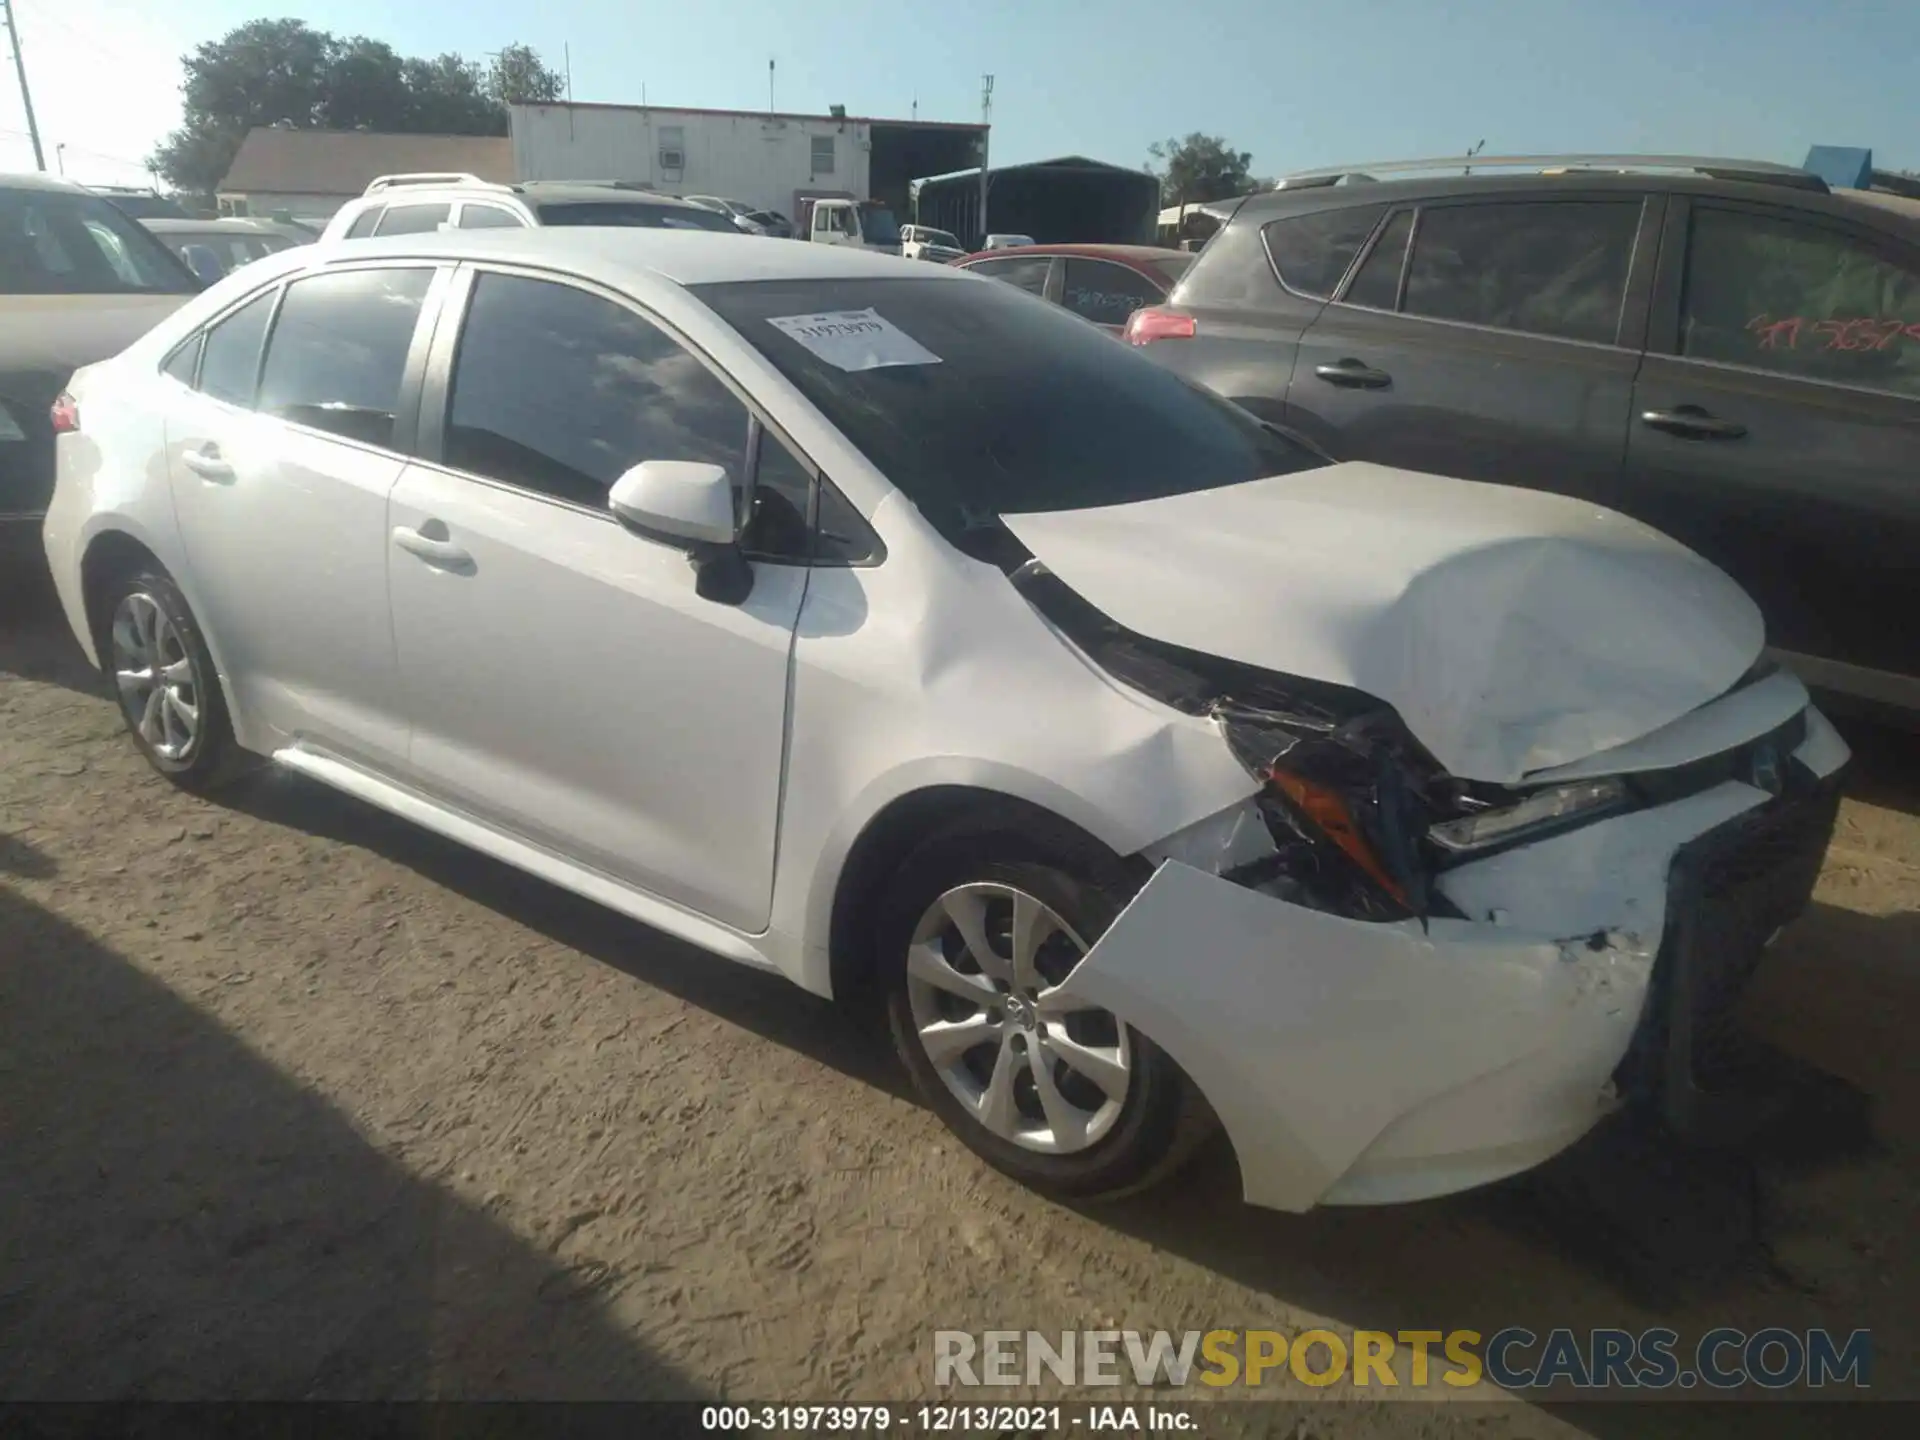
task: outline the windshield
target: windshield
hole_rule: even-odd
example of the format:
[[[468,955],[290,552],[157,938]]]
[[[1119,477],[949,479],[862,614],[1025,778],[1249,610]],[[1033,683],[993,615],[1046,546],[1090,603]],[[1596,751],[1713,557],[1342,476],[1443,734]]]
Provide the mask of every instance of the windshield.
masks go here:
[[[921,242],[954,249],[961,249],[956,237],[946,231],[924,228],[916,230],[916,236]]]
[[[692,204],[669,206],[641,201],[621,200],[617,201],[583,201],[546,203],[537,207],[541,222],[544,226],[602,226],[706,230],[725,233],[740,233],[729,216],[723,212]]]
[[[1092,508],[1226,486],[1325,464],[1320,457],[1264,426],[1236,406],[1188,383],[1067,312],[1009,285],[949,278],[856,279],[735,282],[692,287],[693,292],[772,363],[950,539],[1007,514]],[[898,352],[938,358],[849,371],[788,333],[795,321],[869,310],[894,332]]]
[[[200,288],[194,276],[151,234],[105,199],[55,190],[0,188],[0,294],[188,294]]]
[[[899,245],[900,241],[899,227],[891,211],[883,206],[862,204],[855,209],[859,216],[863,239],[866,243],[880,245]]]

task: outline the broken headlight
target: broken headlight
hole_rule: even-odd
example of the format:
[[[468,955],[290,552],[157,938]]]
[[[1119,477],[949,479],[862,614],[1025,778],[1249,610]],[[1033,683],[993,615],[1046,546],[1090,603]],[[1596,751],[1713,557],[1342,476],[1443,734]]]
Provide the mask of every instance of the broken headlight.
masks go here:
[[[1249,868],[1259,871],[1235,878],[1300,904],[1353,918],[1380,920],[1427,915],[1431,896],[1416,841],[1427,818],[1394,727],[1376,713],[1343,721],[1315,713],[1260,711],[1223,703],[1214,712],[1235,755],[1266,787],[1257,799],[1277,847],[1275,855]]]
[[[1430,826],[1427,839],[1450,855],[1460,856],[1489,850],[1598,818],[1601,813],[1623,807],[1628,799],[1627,787],[1618,777],[1573,782],[1535,791],[1514,805],[1488,809]]]

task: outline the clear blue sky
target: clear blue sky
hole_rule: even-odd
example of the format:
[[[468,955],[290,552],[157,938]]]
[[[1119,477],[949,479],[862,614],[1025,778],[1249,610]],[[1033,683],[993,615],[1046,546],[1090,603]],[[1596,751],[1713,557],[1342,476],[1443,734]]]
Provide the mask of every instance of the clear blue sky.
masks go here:
[[[776,56],[778,107],[812,112],[840,102],[854,113],[935,119],[977,119],[981,74],[995,74],[993,159],[1000,164],[1076,152],[1119,164],[1141,164],[1152,140],[1196,130],[1227,137],[1264,175],[1333,162],[1456,152],[1484,138],[1488,151],[1655,150],[1799,161],[1811,142],[1871,145],[1879,165],[1920,168],[1920,0],[1182,0],[543,0],[338,0],[308,12],[309,22],[342,34],[369,33],[405,53],[482,52],[520,40],[558,66],[569,46],[576,99],[651,103],[749,109],[767,104],[767,56]],[[176,55],[248,19],[285,12],[258,0],[185,0],[135,7],[126,0],[16,0],[42,131],[81,178],[124,179],[178,115]],[[0,170],[31,165],[10,68],[0,69]]]

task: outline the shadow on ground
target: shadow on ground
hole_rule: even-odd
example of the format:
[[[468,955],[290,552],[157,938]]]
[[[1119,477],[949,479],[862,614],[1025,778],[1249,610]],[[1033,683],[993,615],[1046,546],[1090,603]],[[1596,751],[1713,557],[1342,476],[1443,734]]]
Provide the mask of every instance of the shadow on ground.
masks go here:
[[[0,1394],[335,1394],[344,1376],[369,1375],[381,1394],[686,1394],[686,1382],[605,1328],[596,1306],[555,1263],[374,1149],[344,1121],[122,959],[0,887],[0,1234],[27,1262],[0,1270]],[[1216,1143],[1178,1184],[1092,1212],[1097,1219],[1253,1290],[1369,1328],[1430,1329],[1672,1324],[1694,1334],[1715,1324],[1868,1327],[1910,1353],[1917,1263],[1909,1242],[1920,1075],[1908,1058],[1920,1004],[1920,913],[1876,917],[1818,904],[1784,939],[1758,998],[1759,1023],[1796,1052],[1854,1083],[1894,1116],[1893,1155],[1823,1162],[1879,1178],[1828,1186],[1836,1211],[1793,1217],[1799,1226],[1906,1247],[1865,1254],[1863,1268],[1890,1272],[1890,1287],[1826,1296],[1765,1255],[1681,1298],[1673,1315],[1634,1306],[1605,1258],[1586,1253],[1521,1186],[1401,1207],[1278,1215],[1241,1206],[1232,1154]],[[705,954],[334,792],[271,772],[226,792],[222,802],[260,818],[371,850],[519,923],[878,1089],[908,1093],[875,1030],[771,977],[712,962]],[[0,610],[0,668],[92,694],[102,691],[44,596],[29,610]],[[1858,756],[1853,792],[1870,803],[1920,812],[1920,739],[1849,723]],[[1601,1437],[1670,1434],[1664,1408],[1583,1406],[1577,1424]],[[241,1195],[202,1194],[194,1177],[230,1166],[233,1146],[247,1151],[251,1180]],[[46,879],[31,848],[11,841],[0,861]],[[1800,1174],[1783,1153],[1759,1160],[1766,1187]],[[18,1167],[49,1177],[29,1210]],[[1769,1421],[1742,1424],[1743,1435],[1770,1434]],[[1217,1323],[1265,1323],[1256,1313]]]
[[[609,1325],[592,1286],[425,1177],[410,1174],[327,1105],[135,965],[16,893],[6,872],[47,875],[50,862],[12,838],[0,847],[0,1186],[0,1397],[19,1399],[475,1398],[700,1398],[691,1382]]]

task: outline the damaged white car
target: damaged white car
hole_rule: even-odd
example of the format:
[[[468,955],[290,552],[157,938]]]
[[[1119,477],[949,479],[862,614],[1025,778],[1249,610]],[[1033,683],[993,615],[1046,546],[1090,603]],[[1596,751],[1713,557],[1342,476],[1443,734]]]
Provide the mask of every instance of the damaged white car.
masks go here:
[[[1752,1106],[1716,1072],[1712,1044],[1762,946],[1805,905],[1833,824],[1845,747],[1791,674],[1765,669],[1757,611],[1721,573],[1634,521],[1550,495],[1332,463],[1013,286],[858,252],[666,231],[429,233],[270,256],[214,287],[116,359],[81,371],[54,410],[60,472],[45,541],[74,632],[114,681],[130,732],[158,770],[187,785],[211,784],[248,752],[342,789],[723,956],[779,972],[818,995],[878,994],[922,1094],[969,1146],[1016,1177],[1070,1196],[1121,1192],[1166,1173],[1218,1122],[1233,1144],[1250,1202],[1285,1209],[1435,1196],[1535,1166],[1622,1104],[1659,1105],[1679,1129],[1736,1127]]]

